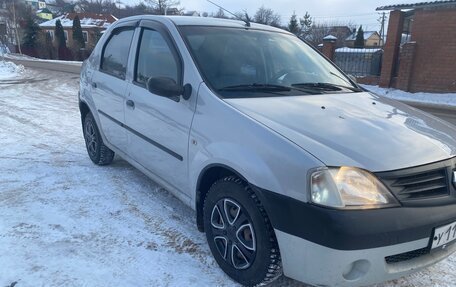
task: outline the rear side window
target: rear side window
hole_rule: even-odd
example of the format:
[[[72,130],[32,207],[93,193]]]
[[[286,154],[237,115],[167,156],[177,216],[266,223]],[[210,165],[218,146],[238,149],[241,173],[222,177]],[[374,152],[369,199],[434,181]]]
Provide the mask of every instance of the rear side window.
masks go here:
[[[167,77],[172,79],[178,84],[178,77],[179,65],[170,47],[167,42],[160,33],[154,30],[144,29],[142,33],[141,41],[138,54],[135,76],[135,82],[145,86],[149,78],[154,77]]]
[[[120,30],[114,33],[110,38],[104,48],[102,56],[101,66],[101,70],[107,73],[125,80],[129,53],[129,51],[134,31],[132,28],[127,30]]]

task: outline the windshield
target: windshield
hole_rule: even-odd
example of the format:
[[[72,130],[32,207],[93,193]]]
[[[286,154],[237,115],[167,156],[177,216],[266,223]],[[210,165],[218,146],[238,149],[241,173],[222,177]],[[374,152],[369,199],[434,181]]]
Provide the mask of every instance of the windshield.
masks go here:
[[[309,46],[297,37],[283,33],[262,31],[251,29],[193,26],[180,27],[182,34],[208,85],[215,90],[223,97],[245,97],[291,95],[300,95],[359,91],[357,87],[353,85],[347,77]]]

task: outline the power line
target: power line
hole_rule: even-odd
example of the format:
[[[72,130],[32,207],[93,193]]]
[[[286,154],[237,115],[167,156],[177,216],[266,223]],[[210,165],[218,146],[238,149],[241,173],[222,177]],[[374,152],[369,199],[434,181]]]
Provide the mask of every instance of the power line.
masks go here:
[[[312,18],[343,18],[360,17],[364,17],[369,16],[376,15],[379,13],[373,12],[369,13],[357,14],[346,15],[348,14],[342,15],[326,15],[312,16]]]

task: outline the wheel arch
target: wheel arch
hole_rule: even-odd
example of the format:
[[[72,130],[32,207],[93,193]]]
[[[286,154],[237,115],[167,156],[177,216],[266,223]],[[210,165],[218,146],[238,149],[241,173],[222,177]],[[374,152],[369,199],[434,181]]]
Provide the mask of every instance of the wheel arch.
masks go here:
[[[197,226],[199,231],[204,232],[203,212],[204,204],[205,199],[208,192],[213,183],[222,178],[228,176],[233,175],[238,177],[249,185],[249,181],[239,172],[226,164],[216,164],[210,164],[203,169],[200,173],[198,177],[196,189],[195,203],[196,211],[196,218]]]
[[[88,104],[83,101],[79,101],[79,108],[81,116],[81,121],[83,121],[85,117],[88,113],[91,113],[91,111],[88,105]]]

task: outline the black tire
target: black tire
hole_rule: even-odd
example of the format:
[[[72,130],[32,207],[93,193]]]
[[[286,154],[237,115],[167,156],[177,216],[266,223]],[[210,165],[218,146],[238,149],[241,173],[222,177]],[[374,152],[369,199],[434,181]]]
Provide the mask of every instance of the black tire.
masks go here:
[[[214,257],[221,269],[235,281],[245,286],[259,286],[268,284],[282,275],[282,268],[280,254],[275,234],[265,211],[255,193],[246,183],[234,176],[229,176],[215,182],[210,189],[204,203],[204,223],[207,241]]]
[[[87,113],[84,119],[83,124],[83,133],[85,141],[88,154],[90,158],[95,164],[100,165],[109,165],[113,160],[114,156],[114,152],[104,145],[103,141],[96,123],[91,113]]]

